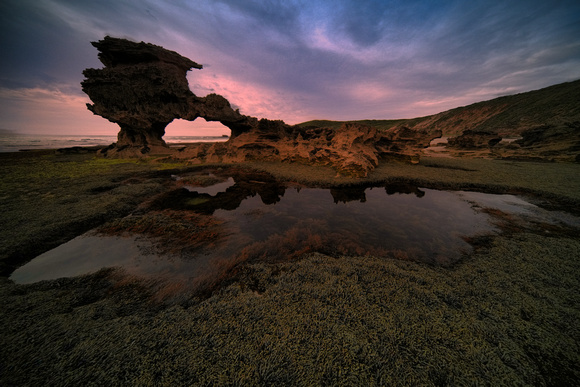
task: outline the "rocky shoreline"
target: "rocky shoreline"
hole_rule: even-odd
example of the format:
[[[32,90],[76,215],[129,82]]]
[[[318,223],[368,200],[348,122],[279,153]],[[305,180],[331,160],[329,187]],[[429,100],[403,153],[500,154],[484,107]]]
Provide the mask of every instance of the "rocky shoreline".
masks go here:
[[[441,136],[441,131],[412,130],[403,126],[383,131],[366,125],[346,123],[338,129],[289,125],[280,120],[259,119],[241,114],[238,109],[234,110],[227,99],[220,95],[210,94],[204,97],[195,96],[189,88],[186,73],[193,68],[200,70],[202,66],[174,52],[149,43],[137,43],[107,36],[102,40],[92,43],[99,51],[98,57],[105,67],[101,69],[86,69],[83,73],[86,78],[82,83],[83,90],[91,99],[94,104],[86,104],[89,110],[120,126],[117,142],[102,150],[103,157],[144,157],[154,155],[164,155],[197,164],[212,162],[234,163],[257,160],[295,162],[331,166],[341,174],[363,177],[376,167],[381,159],[392,158],[417,163],[423,148],[427,147],[432,139]],[[169,148],[163,139],[167,125],[175,119],[183,119],[193,121],[200,117],[208,121],[218,121],[231,130],[230,139],[223,143],[203,144],[176,149]]]
[[[207,294],[184,294],[164,302],[157,286],[109,269],[90,275],[17,286],[6,278],[14,267],[82,232],[135,211],[168,189],[171,176],[197,167],[175,162],[148,160],[116,160],[97,158],[90,154],[47,151],[1,154],[3,179],[0,192],[2,199],[2,275],[0,282],[0,320],[5,330],[0,341],[0,381],[6,385],[39,384],[53,385],[94,383],[101,384],[334,384],[348,380],[356,384],[459,384],[463,383],[569,385],[578,379],[578,325],[580,298],[578,278],[580,241],[574,234],[539,228],[515,228],[490,238],[474,241],[475,252],[451,268],[374,257],[332,257],[318,253],[307,253],[292,262],[274,263],[262,262],[241,266],[235,275]],[[419,164],[381,163],[364,181],[400,183],[409,182],[424,187],[532,194],[538,204],[572,210],[580,200],[577,164],[536,163],[478,159],[423,158]],[[362,180],[340,175],[329,167],[255,161],[237,166],[264,171],[278,178],[303,184],[355,186]]]

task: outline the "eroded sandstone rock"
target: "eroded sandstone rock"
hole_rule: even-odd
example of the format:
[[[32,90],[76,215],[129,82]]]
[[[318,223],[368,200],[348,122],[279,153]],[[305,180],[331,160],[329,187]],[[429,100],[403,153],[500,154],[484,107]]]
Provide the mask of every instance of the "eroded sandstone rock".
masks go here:
[[[239,162],[253,160],[271,160],[331,166],[342,174],[354,176],[365,176],[378,165],[380,160],[396,159],[414,163],[418,163],[421,149],[429,146],[430,139],[442,135],[397,128],[392,130],[384,131],[368,126],[352,123],[345,123],[339,129],[289,126],[280,121],[260,120],[258,126],[231,139],[224,143],[204,144],[194,147],[188,147],[172,156],[177,158],[188,159],[193,163],[214,162]]]
[[[105,67],[101,69],[86,69],[83,73],[86,78],[82,83],[83,90],[91,99],[93,103],[87,105],[92,112],[118,124],[120,128],[117,142],[103,151],[106,157],[126,157],[159,154],[169,155],[174,158],[189,159],[193,163],[216,162],[235,162],[251,160],[270,160],[312,163],[332,166],[342,173],[357,176],[366,176],[369,171],[376,167],[381,159],[394,157],[412,162],[418,162],[421,149],[429,146],[430,140],[442,136],[440,131],[429,132],[401,127],[385,130],[348,122],[338,129],[314,127],[304,128],[288,125],[283,122],[245,116],[233,109],[227,99],[219,95],[211,94],[205,97],[198,97],[189,90],[186,74],[192,68],[201,70],[202,66],[174,52],[152,44],[132,42],[124,39],[106,37],[100,41],[91,43],[99,50],[99,58]],[[196,120],[199,116],[208,121],[218,121],[232,130],[230,138],[226,143],[200,144],[182,149],[169,148],[163,140],[166,126],[175,119]]]
[[[92,112],[118,124],[121,128],[115,147],[107,150],[110,154],[124,150],[125,155],[151,152],[166,147],[163,137],[166,126],[174,120],[180,118],[192,121],[199,117],[203,117],[208,121],[219,121],[231,129],[233,136],[254,126],[256,118],[244,116],[232,108],[227,100],[222,96],[211,94],[205,97],[198,97],[191,92],[185,74],[192,68],[201,70],[202,66],[174,52],[152,44],[132,42],[124,39],[105,37],[103,40],[91,43],[99,50],[99,58],[106,68],[101,69],[86,69],[83,73],[86,78],[82,83],[83,90],[94,103],[86,105]]]

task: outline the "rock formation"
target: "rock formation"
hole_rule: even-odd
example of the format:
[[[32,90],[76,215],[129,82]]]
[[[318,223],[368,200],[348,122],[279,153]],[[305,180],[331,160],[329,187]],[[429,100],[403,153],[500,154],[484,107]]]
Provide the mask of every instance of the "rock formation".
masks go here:
[[[540,125],[529,129],[522,132],[521,139],[515,141],[502,151],[502,158],[539,160],[550,161],[571,161],[580,162],[580,122],[576,121],[557,125]]]
[[[382,131],[372,127],[359,124],[344,123],[339,129],[310,127],[306,128],[286,125],[281,121],[260,120],[255,128],[232,138],[224,143],[205,144],[184,149],[173,157],[189,159],[192,163],[213,162],[240,162],[250,160],[273,160],[332,166],[342,174],[354,176],[366,176],[368,172],[376,167],[380,160],[393,158],[414,163],[419,161],[420,149],[428,147],[433,135],[423,132],[408,130],[404,128],[390,131]]]
[[[86,78],[82,83],[83,90],[91,99],[93,103],[87,105],[90,111],[120,125],[118,141],[101,152],[108,157],[126,157],[159,154],[168,154],[175,158],[190,159],[192,163],[213,162],[236,162],[250,160],[270,160],[313,163],[332,166],[342,173],[358,176],[364,176],[377,165],[380,159],[394,157],[417,163],[422,148],[428,147],[431,140],[442,135],[440,131],[430,131],[414,130],[404,127],[385,131],[362,125],[346,123],[339,129],[312,127],[304,128],[288,125],[281,121],[274,121],[246,116],[233,109],[224,97],[214,94],[203,97],[196,96],[189,89],[186,74],[192,68],[201,70],[202,66],[174,52],[152,44],[132,42],[124,39],[106,37],[100,41],[91,43],[99,50],[99,58],[105,67],[101,69],[86,69],[83,73]],[[231,130],[231,137],[226,143],[201,144],[177,150],[167,146],[163,139],[165,127],[175,119],[195,120],[198,116],[210,121],[219,121]]]
[[[479,131],[465,130],[461,135],[454,137],[448,139],[448,147],[451,147],[461,149],[472,149],[491,148],[498,144],[502,139],[502,138],[495,133],[486,131]]]
[[[112,153],[124,150],[126,155],[132,153],[149,153],[157,147],[166,147],[163,137],[167,125],[177,118],[181,118],[192,121],[201,116],[209,121],[219,121],[232,130],[232,136],[247,130],[256,125],[256,119],[244,116],[232,109],[228,101],[221,96],[214,94],[201,98],[194,95],[189,89],[186,74],[192,68],[201,69],[202,66],[172,51],[147,43],[136,43],[123,39],[105,37],[103,40],[91,43],[99,50],[99,59],[106,67],[102,69],[86,69],[83,73],[87,79],[82,82],[82,89],[94,103],[86,105],[92,112],[118,124],[121,128],[116,146],[108,151]]]

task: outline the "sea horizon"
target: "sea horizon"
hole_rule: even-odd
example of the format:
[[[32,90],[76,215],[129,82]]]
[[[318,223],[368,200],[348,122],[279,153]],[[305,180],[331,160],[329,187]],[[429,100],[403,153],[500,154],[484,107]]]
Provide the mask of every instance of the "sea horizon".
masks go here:
[[[8,133],[0,133],[0,153],[47,149],[55,149],[75,147],[107,146],[117,141],[117,135],[103,135],[83,134],[79,135],[59,134],[42,134]],[[165,135],[164,140],[169,144],[178,144],[194,142],[208,142],[225,141],[230,137],[218,136],[175,136]]]

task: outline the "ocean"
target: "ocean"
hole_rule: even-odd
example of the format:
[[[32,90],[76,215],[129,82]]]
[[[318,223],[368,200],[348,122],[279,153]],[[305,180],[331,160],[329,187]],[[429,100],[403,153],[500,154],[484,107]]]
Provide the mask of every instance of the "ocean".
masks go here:
[[[117,135],[41,135],[19,134],[12,134],[0,133],[0,152],[16,152],[22,150],[57,149],[79,146],[88,147],[86,146],[107,145],[117,141]],[[170,145],[175,144],[198,142],[209,142],[226,141],[228,137],[212,136],[164,136],[164,140]]]

